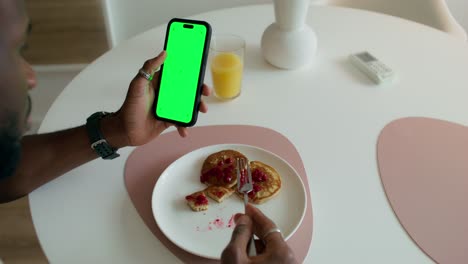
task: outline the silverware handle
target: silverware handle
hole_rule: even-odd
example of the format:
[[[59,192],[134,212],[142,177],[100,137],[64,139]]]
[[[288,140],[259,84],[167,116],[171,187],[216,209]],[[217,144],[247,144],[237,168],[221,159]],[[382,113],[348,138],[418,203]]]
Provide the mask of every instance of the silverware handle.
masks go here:
[[[254,237],[252,236],[249,243],[248,254],[248,256],[256,256],[257,254],[256,248],[255,246]]]
[[[244,193],[244,205],[246,206],[248,203],[248,195]]]

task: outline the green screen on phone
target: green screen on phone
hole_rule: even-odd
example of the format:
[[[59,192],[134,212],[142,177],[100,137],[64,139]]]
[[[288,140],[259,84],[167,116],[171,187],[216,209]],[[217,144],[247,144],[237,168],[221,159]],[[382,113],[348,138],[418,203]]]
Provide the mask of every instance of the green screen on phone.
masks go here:
[[[161,72],[159,91],[156,104],[156,116],[164,119],[171,120],[182,123],[188,123],[192,122],[194,111],[199,111],[196,107],[197,97],[199,90],[203,58],[204,54],[207,31],[207,26],[200,24],[174,21],[169,24],[166,40],[166,48],[167,56]]]

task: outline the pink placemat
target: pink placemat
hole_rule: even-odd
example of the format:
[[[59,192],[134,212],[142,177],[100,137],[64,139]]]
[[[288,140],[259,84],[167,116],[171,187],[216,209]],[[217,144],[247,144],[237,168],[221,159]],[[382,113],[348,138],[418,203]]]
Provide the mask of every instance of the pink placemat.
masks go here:
[[[154,186],[162,172],[173,162],[185,154],[202,147],[219,144],[245,144],[259,147],[276,154],[288,162],[299,174],[305,186],[308,199],[306,212],[303,221],[292,237],[287,241],[295,253],[298,260],[302,262],[306,257],[311,243],[313,222],[308,179],[301,159],[294,145],[283,135],[273,130],[255,126],[233,125],[224,125],[222,126],[210,126],[190,128],[188,138],[181,138],[176,132],[166,133],[146,145],[136,148],[127,161],[125,168],[125,184],[131,199],[139,214],[152,232],[172,253],[185,263],[218,263],[218,261],[203,258],[189,253],[181,249],[167,239],[158,227],[153,216],[151,206],[151,197]],[[148,149],[152,155],[148,156]]]
[[[381,178],[388,198],[394,211],[403,227],[419,247],[429,256],[438,263],[468,263],[468,127],[445,121],[426,118],[405,118],[390,123],[382,131],[378,141],[378,161]]]

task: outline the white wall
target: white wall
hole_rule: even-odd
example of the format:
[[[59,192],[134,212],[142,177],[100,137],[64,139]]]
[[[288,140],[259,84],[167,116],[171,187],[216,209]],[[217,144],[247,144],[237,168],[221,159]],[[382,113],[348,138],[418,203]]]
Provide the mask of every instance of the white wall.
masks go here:
[[[461,26],[468,32],[468,0],[445,0],[452,14]]]
[[[106,23],[108,30],[108,37],[109,43],[113,46],[130,37],[159,25],[167,23],[171,19],[175,17],[185,17],[213,10],[238,6],[252,4],[260,4],[272,2],[272,0],[136,0],[102,0]]]
[[[175,0],[102,0],[108,36],[109,43],[113,46],[130,37],[147,30],[155,26],[166,23],[173,17],[184,17],[212,10],[250,4],[259,4],[272,2],[272,0]],[[468,31],[468,0],[446,0],[452,13],[462,26]],[[311,0],[309,2],[318,4],[327,2],[327,0]]]
[[[31,117],[32,125],[30,133],[36,133],[43,119],[54,101],[57,97],[74,77],[86,66],[84,65],[58,65],[56,66],[35,66],[34,69],[36,72],[38,84],[37,87],[30,92],[32,100],[32,108]]]

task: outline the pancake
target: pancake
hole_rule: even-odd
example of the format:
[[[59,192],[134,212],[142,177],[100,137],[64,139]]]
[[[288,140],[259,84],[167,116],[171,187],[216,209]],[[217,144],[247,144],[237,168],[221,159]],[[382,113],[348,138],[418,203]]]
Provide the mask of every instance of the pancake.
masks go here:
[[[199,191],[186,196],[185,198],[189,207],[194,211],[198,212],[200,211],[204,211],[208,209],[208,205],[209,203],[207,198],[204,192],[203,191]]]
[[[227,188],[231,188],[235,186],[237,182],[236,167],[236,162],[237,158],[247,159],[243,154],[237,151],[233,150],[223,150],[212,154],[206,158],[203,164],[201,172],[200,181],[205,184],[209,186],[213,185],[216,186],[222,186]]]
[[[204,191],[207,195],[209,197],[219,203],[223,202],[223,201],[234,193],[234,190],[220,186],[216,186],[212,185],[205,189]]]
[[[256,204],[261,204],[266,202],[276,196],[279,192],[281,188],[281,178],[277,171],[272,167],[266,164],[259,161],[250,162],[251,171],[253,186],[253,190],[248,194],[249,198],[249,202]],[[243,199],[243,194],[237,191],[236,191],[238,196]]]

